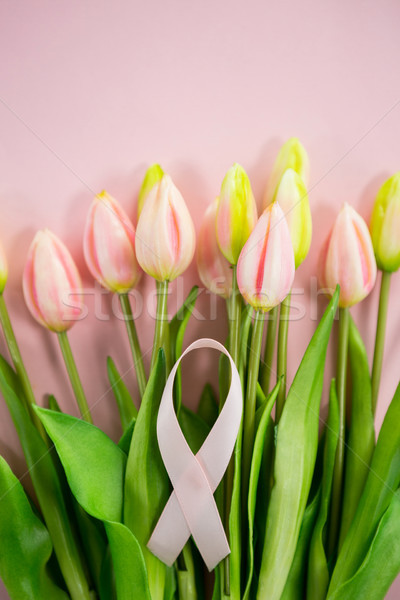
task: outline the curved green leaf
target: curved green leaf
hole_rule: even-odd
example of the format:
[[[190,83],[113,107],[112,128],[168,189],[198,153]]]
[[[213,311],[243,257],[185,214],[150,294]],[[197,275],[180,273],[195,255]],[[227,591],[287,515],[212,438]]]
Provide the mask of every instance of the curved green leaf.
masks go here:
[[[210,431],[210,428],[198,415],[182,404],[179,416],[179,421],[182,431],[189,446],[195,455],[201,447],[207,436]]]
[[[121,521],[123,497],[123,481],[126,459],[124,452],[103,432],[93,425],[72,416],[36,407],[35,409],[54,444],[66,474],[68,482],[72,492],[82,507],[91,515],[101,520]]]
[[[128,456],[131,443],[131,441],[134,429],[136,422],[136,418],[133,418],[131,422],[126,428],[118,443],[118,447]]]
[[[172,362],[175,362],[180,355],[182,351],[184,334],[190,317],[193,311],[199,292],[198,286],[193,286],[184,302],[170,322],[170,349]]]
[[[346,449],[345,480],[339,544],[340,549],[354,517],[368,474],[370,464],[375,445],[375,432],[372,408],[372,399],[371,382],[367,354],[361,337],[353,320],[350,318],[349,337],[349,343],[348,347],[352,386],[351,401],[351,424]]]
[[[0,389],[6,402],[18,434],[41,510],[52,540],[55,553],[68,588],[74,599],[84,600],[90,598],[88,586],[80,558],[80,551],[69,520],[60,482],[51,453],[37,430],[32,423],[24,405],[20,400],[21,393],[17,376],[5,359],[0,354]]]
[[[294,557],[282,595],[280,600],[303,600],[306,596],[306,584],[307,562],[311,537],[313,532],[313,528],[316,520],[320,501],[321,491],[320,487],[306,508],[303,517],[298,541]]]
[[[193,311],[199,292],[198,286],[194,286],[189,293],[186,299],[170,322],[169,327],[169,332],[170,354],[172,363],[173,365],[180,356],[182,352],[184,336],[188,322]],[[181,368],[179,367],[176,374],[174,386],[174,394],[176,410],[178,415],[180,410],[182,390],[181,375]]]
[[[310,546],[310,552],[308,566],[307,589],[307,597],[317,600],[325,600],[326,594],[329,583],[329,577],[328,562],[325,550],[326,526],[328,518],[329,508],[336,451],[339,435],[339,411],[335,380],[333,378],[330,388],[329,413],[325,437],[321,499],[318,516],[313,533]]]
[[[312,480],[318,445],[319,407],[321,398],[326,351],[338,300],[338,289],[337,289],[308,346],[289,392],[278,428],[274,474],[275,483],[271,495],[268,511],[266,533],[257,595],[257,599],[279,600],[285,585],[295,553],[304,511],[306,506]]]
[[[123,524],[114,522],[105,522],[105,526],[110,546],[116,580],[117,596],[118,600],[151,600],[145,564],[140,545],[133,533]]]
[[[160,350],[158,354],[156,363],[151,373],[136,421],[127,463],[125,478],[124,509],[124,522],[133,533],[140,543],[146,563],[152,600],[163,600],[164,594],[167,567],[148,550],[146,546],[168,499],[170,494],[170,482],[159,451],[156,429],[158,411],[166,379],[166,368],[164,351]]]
[[[333,600],[383,600],[391,584],[400,571],[400,491],[398,490],[392,499],[378,526],[377,530],[367,555],[361,566],[353,577],[338,589],[329,597]]]
[[[107,369],[109,380],[117,405],[120,417],[122,428],[124,431],[129,426],[131,422],[137,415],[137,410],[127,387],[122,377],[119,373],[113,359],[109,356],[107,359]]]
[[[217,418],[219,413],[218,404],[215,398],[214,392],[211,385],[208,382],[205,386],[201,395],[197,411],[198,416],[208,425],[210,429],[214,424]]]
[[[248,600],[250,597],[254,568],[254,541],[253,537],[254,529],[254,521],[258,483],[267,429],[270,421],[270,415],[278,393],[280,385],[280,379],[260,409],[262,415],[256,433],[254,445],[250,473],[247,514],[248,516],[248,551],[247,578],[245,592],[243,596],[243,600]]]
[[[400,383],[388,409],[382,425],[366,482],[357,510],[336,562],[327,596],[329,600],[343,584],[354,575],[361,565],[368,551],[380,520],[391,502],[395,492],[400,483]]]
[[[242,551],[241,544],[242,540],[241,535],[241,473],[243,428],[241,424],[235,446],[234,453],[234,470],[233,487],[230,512],[229,517],[229,540],[231,552],[229,556],[230,568],[230,590],[232,600],[240,599],[241,590],[241,569]],[[221,600],[225,600],[225,596],[221,595]],[[214,570],[217,575],[218,568]]]
[[[14,475],[4,459],[0,456],[0,575],[12,600],[41,600],[46,597],[56,600],[68,600],[68,595],[55,584],[51,578],[48,566],[48,562],[52,552],[52,545],[48,532],[43,524],[35,514],[21,484]]]

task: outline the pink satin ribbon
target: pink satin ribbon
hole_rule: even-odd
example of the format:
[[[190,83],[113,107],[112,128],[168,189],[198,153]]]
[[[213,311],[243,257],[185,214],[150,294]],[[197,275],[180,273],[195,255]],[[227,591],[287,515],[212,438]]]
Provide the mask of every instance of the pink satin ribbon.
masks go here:
[[[160,405],[157,423],[157,433],[160,452],[174,489],[164,509],[148,543],[148,549],[167,565],[172,565],[188,540],[192,536],[209,570],[213,570],[218,563],[231,552],[214,498],[213,493],[221,480],[226,469],[233,451],[241,420],[243,400],[240,378],[236,367],[230,355],[223,345],[214,340],[205,338],[196,341],[189,346],[175,364],[166,383]],[[231,385],[224,405],[212,429],[198,452],[194,455],[186,441],[179,425],[173,406],[173,385],[176,372],[182,358],[191,351],[200,348],[212,348],[224,353],[229,359],[231,367]]]

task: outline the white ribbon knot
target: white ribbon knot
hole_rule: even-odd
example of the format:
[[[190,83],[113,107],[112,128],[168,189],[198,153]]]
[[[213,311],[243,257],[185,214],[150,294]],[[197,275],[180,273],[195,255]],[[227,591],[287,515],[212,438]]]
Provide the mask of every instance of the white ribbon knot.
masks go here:
[[[172,565],[188,540],[191,534],[210,572],[224,558],[231,552],[213,495],[224,474],[233,451],[241,420],[243,400],[240,378],[236,367],[230,355],[223,345],[215,340],[205,338],[196,341],[189,346],[175,364],[167,380],[160,405],[157,423],[157,435],[161,455],[174,489],[164,509],[148,543],[148,549],[166,564]],[[176,372],[180,362],[185,355],[198,348],[212,348],[224,353],[229,359],[232,373],[230,388],[224,405],[214,425],[199,451],[194,455],[186,441],[179,425],[173,406],[173,385]]]

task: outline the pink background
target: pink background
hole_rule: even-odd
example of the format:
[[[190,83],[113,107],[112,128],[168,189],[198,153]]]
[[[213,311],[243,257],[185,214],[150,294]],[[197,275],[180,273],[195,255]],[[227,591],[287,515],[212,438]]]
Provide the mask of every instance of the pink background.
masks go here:
[[[133,218],[139,186],[147,166],[157,160],[169,172],[185,197],[197,227],[208,203],[218,194],[222,178],[233,162],[240,162],[249,174],[258,203],[280,144],[296,134],[308,149],[311,163],[310,199],[315,223],[311,254],[296,276],[296,302],[305,315],[290,326],[290,374],[292,378],[315,325],[316,302],[311,293],[310,278],[314,276],[319,247],[342,203],[348,201],[368,219],[376,192],[384,180],[399,168],[400,111],[399,34],[400,5],[395,0],[342,2],[308,0],[297,2],[229,1],[111,2],[100,1],[68,2],[0,0],[0,200],[1,204],[0,235],[9,259],[11,273],[5,295],[38,400],[47,392],[54,392],[64,409],[77,414],[60,358],[56,338],[34,322],[23,303],[20,280],[28,247],[37,228],[49,227],[67,243],[80,268],[87,290],[94,286],[82,258],[81,240],[86,214],[93,196],[104,188],[117,197]],[[121,432],[106,377],[105,358],[111,353],[133,391],[135,387],[123,324],[117,317],[99,324],[92,292],[87,294],[88,317],[72,329],[70,337],[95,421],[116,440]],[[379,426],[399,378],[398,358],[400,314],[397,308],[400,275],[393,276],[383,381],[377,422]],[[206,334],[223,339],[226,331],[222,301],[217,303],[219,322],[209,321],[210,297],[204,294],[199,306],[203,318],[192,321],[186,342]],[[25,472],[24,462],[11,420],[1,404],[0,450],[19,476]],[[360,326],[371,358],[378,293],[377,289],[353,313]],[[187,368],[198,383],[195,394],[187,384],[187,403],[196,404],[204,379],[215,376],[215,356],[209,354],[196,361],[197,373],[192,372],[195,361],[189,358]],[[148,365],[154,321],[147,307],[136,321]],[[199,281],[193,265],[170,299],[171,312],[176,304],[176,293]],[[153,281],[143,279],[138,289],[148,295],[154,288]],[[102,298],[102,315],[110,314],[111,297]],[[387,598],[398,597],[400,582],[393,587]],[[317,301],[320,313],[325,300]],[[1,338],[0,352],[7,352]]]

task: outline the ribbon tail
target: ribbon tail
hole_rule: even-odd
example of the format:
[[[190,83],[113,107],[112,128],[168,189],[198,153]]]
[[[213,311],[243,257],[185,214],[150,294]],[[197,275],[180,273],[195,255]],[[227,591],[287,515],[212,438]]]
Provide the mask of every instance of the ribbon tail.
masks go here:
[[[175,561],[190,537],[190,531],[177,498],[175,492],[172,492],[147,545],[150,551],[155,555],[163,562],[171,567]]]

